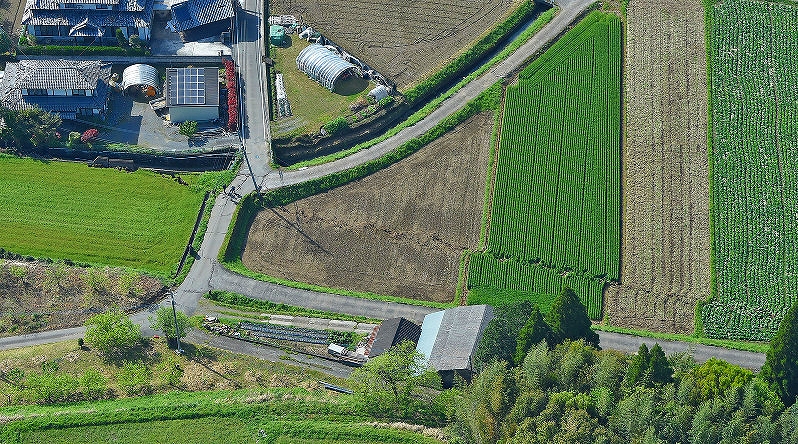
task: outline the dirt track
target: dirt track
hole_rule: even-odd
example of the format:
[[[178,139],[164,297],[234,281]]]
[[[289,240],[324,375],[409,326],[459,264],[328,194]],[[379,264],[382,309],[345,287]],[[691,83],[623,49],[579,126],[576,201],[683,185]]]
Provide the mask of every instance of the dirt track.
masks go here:
[[[256,217],[242,260],[247,267],[274,276],[331,287],[435,301],[451,301],[455,294],[460,256],[463,250],[476,248],[479,235],[485,175],[487,165],[492,122],[491,114],[483,114],[473,118],[404,161],[349,185],[298,202],[282,209],[264,210]]]
[[[692,333],[694,308],[697,300],[706,298],[710,291],[709,255],[710,249],[708,166],[707,153],[707,117],[706,64],[704,45],[704,13],[700,0],[677,1],[631,0],[628,10],[626,76],[626,141],[623,154],[623,191],[621,285],[610,287],[605,296],[605,313],[612,325],[667,332]]]
[[[477,2],[470,0],[421,1],[401,0],[373,0],[359,1],[356,8],[348,0],[270,0],[272,14],[290,14],[303,17],[306,22],[332,40],[397,83],[399,88],[403,88],[429,74],[455,56],[457,52],[468,46],[483,33],[505,17],[517,0],[490,0]]]

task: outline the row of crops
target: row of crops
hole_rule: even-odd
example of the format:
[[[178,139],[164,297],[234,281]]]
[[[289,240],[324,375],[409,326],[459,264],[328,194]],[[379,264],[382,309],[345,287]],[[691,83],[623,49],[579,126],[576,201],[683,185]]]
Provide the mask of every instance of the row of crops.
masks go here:
[[[758,1],[739,0],[719,2],[709,12],[711,23],[710,45],[712,122],[713,126],[712,143],[713,248],[716,291],[714,298],[704,305],[701,313],[704,333],[710,337],[738,339],[767,340],[771,338],[788,308],[798,297],[798,118],[798,6]]]
[[[565,284],[574,288],[586,304],[590,317],[601,317],[602,293],[605,282],[618,279],[619,274],[621,23],[616,16],[593,12],[521,73],[518,84],[507,87],[491,213],[491,222],[484,252],[472,254],[469,260],[468,287],[518,290],[536,293],[559,293]]]

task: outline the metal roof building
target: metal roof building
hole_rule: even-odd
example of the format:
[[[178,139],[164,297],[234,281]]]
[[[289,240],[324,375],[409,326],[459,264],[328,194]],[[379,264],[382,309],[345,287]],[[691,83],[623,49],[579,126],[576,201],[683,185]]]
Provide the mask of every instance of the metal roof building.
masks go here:
[[[205,121],[217,119],[219,115],[219,85],[217,68],[167,68],[166,75],[165,96],[168,108],[171,122],[196,121]]]
[[[157,69],[152,66],[144,64],[134,64],[124,69],[122,77],[122,88],[126,90],[128,87],[135,86],[149,86],[153,88],[157,91],[160,90],[159,83],[159,77]]]
[[[321,45],[317,44],[312,44],[303,49],[296,58],[297,68],[304,72],[312,79],[317,81],[323,86],[331,91],[335,90],[335,84],[343,77],[348,74],[359,73],[358,68],[353,64],[344,60],[340,56]]]
[[[446,310],[432,313],[426,316],[422,325],[422,331],[417,344],[417,351],[423,355],[427,366],[433,368],[441,374],[445,384],[451,384],[455,373],[459,374],[466,379],[470,379],[472,372],[472,358],[482,334],[488,323],[493,317],[493,307],[486,305],[475,305],[450,308]]]
[[[417,342],[421,332],[421,327],[414,323],[401,317],[386,320],[381,323],[375,339],[369,352],[369,357],[379,356],[393,346],[405,341]]]

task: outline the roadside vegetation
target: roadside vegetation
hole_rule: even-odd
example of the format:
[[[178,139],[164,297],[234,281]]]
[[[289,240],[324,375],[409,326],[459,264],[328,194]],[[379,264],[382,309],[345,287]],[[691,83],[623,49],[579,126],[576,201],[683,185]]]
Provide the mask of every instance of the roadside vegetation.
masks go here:
[[[234,292],[214,290],[204,295],[204,297],[218,307],[225,307],[243,312],[256,313],[260,314],[263,313],[317,318],[370,323],[379,323],[379,320],[358,316],[328,312],[301,307],[250,298]]]
[[[135,270],[109,267],[80,267],[69,261],[61,261],[50,263],[24,258],[12,253],[7,253],[0,248],[0,258],[5,255],[6,259],[0,259],[0,337],[82,325],[89,316],[112,306],[117,306],[126,311],[135,310],[162,297],[165,290],[164,284],[157,278]]]

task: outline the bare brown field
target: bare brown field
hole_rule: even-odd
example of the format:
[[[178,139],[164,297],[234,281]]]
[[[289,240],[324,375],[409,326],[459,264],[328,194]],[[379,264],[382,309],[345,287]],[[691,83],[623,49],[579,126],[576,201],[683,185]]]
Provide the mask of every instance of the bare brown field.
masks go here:
[[[91,268],[69,267],[62,263],[47,264],[39,262],[24,262],[0,260],[0,337],[5,336],[81,325],[92,314],[116,305],[125,310],[162,297],[165,288],[159,280],[137,272],[111,268]]]
[[[465,249],[477,249],[493,117],[486,113],[474,117],[406,159],[379,172],[347,185],[297,202],[286,207],[260,211],[254,220],[242,258],[245,267],[275,277],[329,287],[440,302],[452,301],[456,291],[460,256]]]
[[[18,35],[18,31],[20,30],[22,16],[24,12],[25,0],[0,0],[0,18],[3,31],[10,35]]]
[[[692,333],[694,326],[694,308],[697,301],[706,298],[710,291],[710,244],[707,139],[707,103],[704,10],[700,0],[675,1],[631,0],[628,9],[626,60],[626,137],[622,161],[623,199],[620,285],[610,287],[605,296],[605,313],[609,323],[615,326],[679,333]]]
[[[270,0],[271,14],[291,14],[299,17],[349,52],[390,78],[402,89],[429,75],[448,61],[509,14],[517,0],[494,0],[480,1],[466,0],[424,1],[398,0],[361,0],[355,3],[345,0]]]

